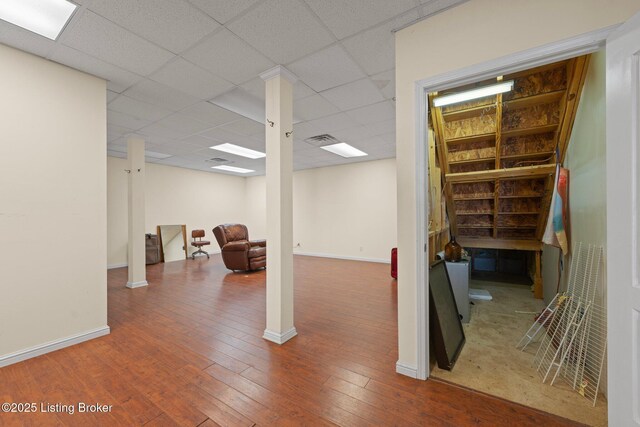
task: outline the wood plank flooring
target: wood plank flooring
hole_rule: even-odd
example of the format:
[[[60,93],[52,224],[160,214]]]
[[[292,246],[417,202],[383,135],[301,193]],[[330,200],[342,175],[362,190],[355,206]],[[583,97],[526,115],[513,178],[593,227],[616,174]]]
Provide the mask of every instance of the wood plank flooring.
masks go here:
[[[321,426],[330,425],[353,426],[465,426],[469,425],[504,426],[574,425],[568,420],[438,381],[418,381],[396,374],[397,346],[397,287],[388,274],[389,265],[299,256],[295,260],[295,323],[299,335],[281,347],[262,339],[265,315],[265,271],[234,274],[225,269],[218,254],[209,259],[198,259],[148,266],[148,288],[126,289],[126,268],[108,271],[108,304],[110,335],[0,369],[0,401],[75,404],[81,402],[114,405],[109,413],[46,413],[22,414],[0,413],[0,426],[94,425],[201,426]]]

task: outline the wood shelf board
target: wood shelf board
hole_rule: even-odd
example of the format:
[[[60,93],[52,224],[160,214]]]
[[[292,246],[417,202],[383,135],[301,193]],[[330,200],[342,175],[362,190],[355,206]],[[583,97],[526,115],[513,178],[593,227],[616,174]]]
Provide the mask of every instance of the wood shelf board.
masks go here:
[[[556,166],[552,164],[542,165],[519,167],[504,169],[497,169],[485,171],[479,171],[459,173],[449,173],[445,175],[445,182],[456,183],[486,181],[490,181],[498,179],[529,178],[545,177],[555,173]]]
[[[529,107],[531,106],[547,104],[559,101],[566,92],[566,90],[559,90],[540,94],[536,95],[518,98],[506,101],[504,101],[503,106],[506,107],[505,110],[515,110]]]
[[[466,212],[468,211],[462,212],[459,211],[455,213],[458,215],[468,216],[477,215],[493,215],[494,213],[493,211],[479,212]]]
[[[449,161],[449,165],[473,164],[476,163],[494,163],[495,161],[495,157],[490,157],[492,158],[469,159],[465,160],[453,161]]]
[[[526,136],[554,132],[558,129],[558,124],[552,124],[550,125],[538,126],[527,128],[518,129],[512,130],[502,130],[502,138],[507,138],[521,136]]]
[[[554,155],[555,154],[552,150],[548,152],[523,153],[508,155],[501,155],[501,159],[513,160],[516,159],[522,159],[542,157],[549,157]]]
[[[462,137],[457,138],[445,139],[447,145],[456,145],[468,143],[471,143],[495,140],[496,135],[495,131],[491,133],[488,133],[468,136]]]
[[[542,244],[540,241],[533,239],[505,239],[479,238],[461,236],[456,238],[457,242],[464,247],[468,247],[488,249],[506,249],[517,250],[538,251],[542,249]]]
[[[496,103],[462,109],[443,113],[443,118],[445,122],[451,122],[465,119],[469,118],[482,116],[484,114],[495,114],[496,107]]]

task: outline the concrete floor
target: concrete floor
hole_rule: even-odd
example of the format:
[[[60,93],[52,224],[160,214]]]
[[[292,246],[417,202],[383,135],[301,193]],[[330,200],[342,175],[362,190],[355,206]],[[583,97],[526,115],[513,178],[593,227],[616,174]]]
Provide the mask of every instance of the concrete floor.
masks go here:
[[[543,301],[534,299],[528,285],[515,285],[487,281],[471,280],[470,287],[488,290],[493,297],[493,301],[475,301],[471,308],[471,322],[464,325],[466,343],[452,371],[441,370],[435,366],[430,375],[470,388],[593,426],[607,426],[607,412],[606,397],[599,395],[596,407],[572,389],[560,378],[553,386],[543,383],[532,363],[539,343],[532,343],[522,352],[514,347],[532,324],[534,315],[528,313],[541,311],[545,306]]]

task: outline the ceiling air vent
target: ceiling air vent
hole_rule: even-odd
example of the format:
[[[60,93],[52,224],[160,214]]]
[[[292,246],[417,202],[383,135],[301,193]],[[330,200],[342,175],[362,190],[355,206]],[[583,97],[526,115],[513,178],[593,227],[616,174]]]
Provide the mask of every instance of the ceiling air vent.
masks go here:
[[[206,162],[209,162],[217,164],[221,164],[230,163],[230,161],[226,159],[218,157],[213,157],[215,158],[207,159]]]
[[[336,144],[340,142],[334,137],[328,134],[323,134],[315,136],[305,139],[304,141],[309,144],[318,147]]]

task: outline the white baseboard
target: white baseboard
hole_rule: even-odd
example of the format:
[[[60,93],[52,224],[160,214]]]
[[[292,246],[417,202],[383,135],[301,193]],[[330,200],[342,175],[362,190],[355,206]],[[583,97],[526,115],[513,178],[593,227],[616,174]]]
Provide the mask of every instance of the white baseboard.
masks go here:
[[[105,326],[93,330],[36,346],[5,355],[0,357],[0,368],[6,366],[13,364],[32,358],[70,346],[109,334],[110,330],[109,326]]]
[[[413,378],[418,378],[418,376],[417,367],[410,366],[402,363],[398,361],[396,364],[396,373],[404,375]]]
[[[390,264],[390,259],[369,258],[365,257],[343,256],[330,254],[320,253],[304,252],[294,251],[294,255],[308,256],[315,257],[350,260],[359,261],[369,262]]]
[[[144,281],[132,282],[127,282],[126,287],[132,289],[148,286],[148,283],[145,279]]]
[[[282,344],[289,340],[297,335],[297,332],[294,326],[291,329],[283,333],[279,333],[265,329],[264,333],[263,338],[277,344]]]
[[[112,269],[126,267],[129,265],[126,263],[119,263],[115,264],[107,265],[107,270]]]

